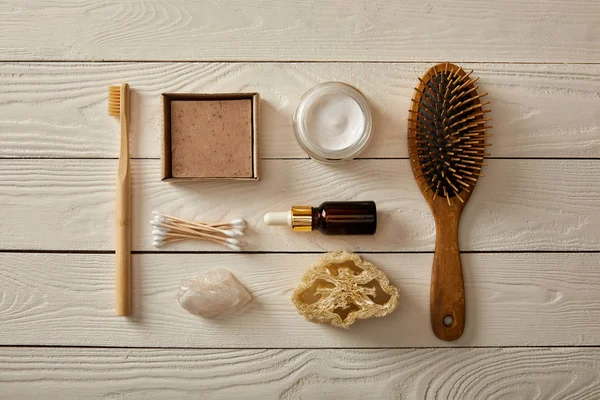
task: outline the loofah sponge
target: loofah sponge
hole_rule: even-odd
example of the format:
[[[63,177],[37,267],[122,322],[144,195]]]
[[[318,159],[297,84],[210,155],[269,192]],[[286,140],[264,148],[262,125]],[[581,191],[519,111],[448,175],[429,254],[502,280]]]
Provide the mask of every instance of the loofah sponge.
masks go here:
[[[302,315],[309,321],[319,323],[329,323],[338,327],[348,328],[358,319],[364,319],[372,317],[382,317],[391,313],[397,307],[399,294],[397,289],[391,285],[385,274],[374,265],[361,259],[358,255],[343,251],[326,254],[320,258],[318,262],[309,268],[304,275],[301,283],[294,291],[292,300],[298,311]]]

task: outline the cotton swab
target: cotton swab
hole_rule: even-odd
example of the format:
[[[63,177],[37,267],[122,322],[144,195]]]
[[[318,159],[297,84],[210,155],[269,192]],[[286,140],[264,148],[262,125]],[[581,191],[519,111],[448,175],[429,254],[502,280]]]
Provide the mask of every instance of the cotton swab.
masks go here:
[[[153,246],[160,247],[173,242],[191,239],[210,241],[221,244],[234,251],[239,251],[248,244],[243,240],[235,239],[244,235],[243,230],[247,227],[244,219],[238,218],[228,222],[209,223],[205,223],[198,221],[189,221],[176,217],[164,214],[157,211],[153,211],[154,217],[150,222],[153,228]]]
[[[222,238],[222,236],[231,237],[238,237],[243,236],[243,232],[239,231],[227,231],[229,230],[221,231],[205,231],[201,229],[196,229],[185,226],[181,226],[176,224],[167,224],[154,220],[149,222],[156,228],[155,230],[159,229],[168,232],[176,232],[210,238]]]
[[[243,231],[246,226],[245,221],[241,219],[237,219],[231,222],[208,224],[196,221],[188,221],[175,217],[159,213],[155,211],[155,220],[162,223],[174,223],[180,226],[186,226],[195,229],[207,230],[223,232],[229,232],[229,229],[220,229],[223,228],[233,228],[236,232],[235,234],[230,234],[227,236],[241,236],[236,231]]]

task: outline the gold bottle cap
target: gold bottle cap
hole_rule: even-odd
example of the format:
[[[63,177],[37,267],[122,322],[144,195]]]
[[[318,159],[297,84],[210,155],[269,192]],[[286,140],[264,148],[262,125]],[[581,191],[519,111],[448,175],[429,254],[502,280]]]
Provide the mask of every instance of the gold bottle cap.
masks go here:
[[[308,232],[312,231],[312,206],[292,206],[291,211],[291,227],[293,231]]]

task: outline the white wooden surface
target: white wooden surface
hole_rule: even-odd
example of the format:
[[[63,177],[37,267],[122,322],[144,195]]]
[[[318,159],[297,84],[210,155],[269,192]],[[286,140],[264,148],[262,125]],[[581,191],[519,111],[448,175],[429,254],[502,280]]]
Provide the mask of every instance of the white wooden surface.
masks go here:
[[[162,1],[150,0],[86,0],[67,2],[56,0],[34,1],[6,0],[1,3],[0,57],[5,60],[221,60],[381,61],[409,61],[451,59],[462,61],[595,62],[600,55],[600,6],[596,1],[583,0],[555,1],[551,0],[525,1],[506,0],[502,1],[384,0],[373,1],[317,0],[302,1],[252,0],[209,1],[179,0]]]
[[[328,166],[308,160],[262,160],[259,183],[235,182],[170,184],[160,181],[160,160],[136,160],[132,162],[133,250],[152,251],[152,210],[156,210],[190,219],[213,220],[245,218],[249,225],[247,236],[250,251],[330,251],[342,248],[364,251],[434,251],[435,230],[432,216],[415,182],[408,160],[355,160],[342,166]],[[507,160],[488,160],[485,178],[479,182],[464,212],[460,232],[461,246],[464,251],[549,250],[600,250],[600,160]],[[0,159],[0,183],[6,189],[0,192],[2,228],[0,238],[5,248],[15,250],[113,250],[114,184],[117,160],[24,160]],[[309,234],[292,234],[287,228],[265,226],[261,219],[267,211],[284,211],[294,204],[318,204],[327,199],[377,201],[379,218],[377,234],[369,237],[351,236],[324,236],[317,232]],[[165,247],[160,250],[224,250],[222,246],[193,242]]]
[[[64,398],[141,399],[201,398],[206,399],[596,399],[600,397],[600,105],[600,2],[582,0],[420,1],[270,1],[114,0],[38,1],[8,0],[0,2],[0,399]],[[455,343],[440,342],[431,333],[428,320],[429,277],[434,243],[434,222],[408,168],[406,145],[406,112],[416,78],[435,61],[458,61],[481,77],[481,90],[490,92],[494,120],[492,158],[464,213],[460,235],[467,296],[467,327],[463,337]],[[167,184],[159,181],[160,92],[261,92],[261,148],[263,180],[257,184],[209,183]],[[304,271],[324,250],[353,249],[385,270],[402,294],[398,311],[386,318],[360,323],[348,331],[307,323],[295,311],[288,297]],[[375,138],[361,159],[335,168],[309,161],[294,140],[290,118],[302,93],[314,84],[329,80],[347,81],[361,89],[374,107]],[[113,254],[114,177],[118,142],[117,123],[106,115],[106,86],[125,80],[133,85],[132,136],[134,216],[134,314],[129,320],[113,317]],[[295,234],[262,226],[261,214],[297,203],[317,204],[330,200],[373,199],[380,209],[380,230],[374,238],[350,238]],[[148,221],[154,208],[185,217],[216,219],[243,216],[250,224],[249,253],[233,254],[202,244],[182,244],[157,251],[151,247]],[[209,321],[187,315],[173,299],[180,281],[216,266],[228,268],[251,290],[255,300],[239,313],[225,320]]]
[[[435,400],[460,399],[563,399],[596,400],[600,395],[600,353],[598,349],[533,348],[525,349],[411,349],[383,350],[208,350],[106,349],[26,349],[7,349],[0,357],[0,384],[4,389],[3,399],[37,398],[42,392],[45,398],[58,398],[66,400],[86,398],[128,399],[132,398],[157,399],[191,398],[232,400],[261,399],[322,399],[345,400],[350,398],[374,400],[408,398]]]
[[[26,345],[236,348],[288,348],[470,346],[597,345],[600,341],[600,303],[598,297],[600,254],[546,254],[542,253],[508,254],[462,254],[467,298],[467,327],[464,336],[452,343],[437,341],[429,326],[429,282],[432,254],[362,254],[367,259],[385,269],[392,281],[401,290],[398,310],[388,317],[358,324],[346,331],[327,326],[310,324],[294,311],[290,298],[305,269],[318,258],[319,254],[143,254],[133,256],[134,312],[131,320],[113,317],[113,256],[108,254],[16,254],[1,254],[0,263],[5,290],[0,312],[3,322],[0,341],[8,345]],[[180,282],[212,268],[221,266],[227,268],[247,287],[254,297],[254,301],[230,319],[204,320],[190,315],[180,308],[175,298]]]
[[[361,156],[382,158],[407,157],[406,120],[415,81],[431,65],[422,63],[107,63],[0,63],[0,86],[5,89],[0,102],[0,157],[116,157],[118,153],[118,131],[115,120],[104,118],[107,86],[119,80],[126,80],[133,86],[131,119],[132,157],[159,158],[162,123],[161,92],[223,92],[258,91],[261,95],[261,157],[266,158],[306,157],[293,136],[292,116],[299,99],[306,90],[320,82],[340,80],[353,84],[367,95],[373,109],[376,134],[368,148]],[[600,117],[600,65],[494,64],[463,64],[477,71],[482,91],[489,92],[489,99],[492,103],[493,135],[491,152],[494,157],[597,157],[600,152],[600,129],[597,122]]]

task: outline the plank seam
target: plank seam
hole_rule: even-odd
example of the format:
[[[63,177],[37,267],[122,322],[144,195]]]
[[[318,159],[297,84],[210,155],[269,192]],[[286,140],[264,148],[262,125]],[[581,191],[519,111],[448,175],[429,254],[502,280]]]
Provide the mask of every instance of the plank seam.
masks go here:
[[[64,157],[48,156],[14,157],[0,156],[0,160],[63,160],[67,161],[74,160],[118,160],[118,157]],[[492,157],[485,157],[486,160],[554,160],[558,161],[562,160],[567,161],[600,161],[600,157],[501,157]],[[304,160],[310,160],[310,157],[262,157],[260,161],[281,160],[285,161]],[[376,160],[408,160],[408,157],[359,157],[354,159],[355,161]],[[160,158],[156,157],[130,157],[130,160],[147,160],[160,161]]]
[[[237,252],[227,251],[171,251],[159,250],[155,251],[149,250],[141,250],[137,251],[131,251],[131,254],[141,255],[148,254],[205,254],[209,255],[228,254],[323,254],[328,251],[241,251]],[[600,253],[600,250],[469,250],[459,252],[462,254],[593,254]],[[65,254],[106,255],[115,254],[115,250],[60,250],[38,249],[0,249],[0,254]],[[355,254],[434,254],[434,251],[356,251]]]
[[[156,346],[115,346],[87,345],[3,345],[0,344],[0,348],[50,348],[73,349],[128,349],[151,350],[412,350],[435,349],[559,349],[600,348],[600,345],[527,345],[505,346],[498,345],[486,346],[422,346],[424,347],[412,346],[382,347],[195,347],[183,346],[185,347],[169,346],[164,347]]]
[[[213,59],[201,60],[197,59],[177,60],[144,59],[140,60],[126,60],[112,59],[92,60],[80,59],[58,60],[22,59],[8,59],[4,60],[0,59],[0,63],[70,63],[91,64],[114,63],[222,63],[239,64],[243,63],[250,64],[280,64],[284,63],[307,64],[340,64],[344,63],[353,64],[408,64],[439,63],[441,59],[429,60],[243,60]],[[600,62],[580,62],[576,61],[556,62],[513,61],[474,61],[459,59],[447,60],[458,63],[499,65],[600,65]]]

